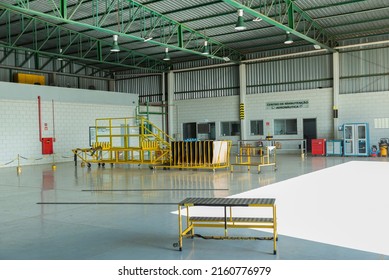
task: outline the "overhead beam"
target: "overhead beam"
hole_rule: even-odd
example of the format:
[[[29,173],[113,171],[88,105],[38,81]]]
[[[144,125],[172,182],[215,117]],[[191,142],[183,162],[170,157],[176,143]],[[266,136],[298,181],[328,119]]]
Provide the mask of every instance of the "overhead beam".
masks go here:
[[[151,71],[163,72],[168,69],[168,65],[162,60],[153,58],[132,50],[121,47],[122,51],[121,54],[115,55],[110,52],[111,42],[103,41],[79,32],[68,29],[63,26],[54,24],[31,14],[25,14],[19,8],[9,9],[4,6],[8,4],[0,3],[0,9],[5,8],[4,12],[10,16],[4,16],[7,22],[3,25],[7,27],[5,32],[0,35],[0,39],[6,47],[28,51],[35,52],[45,56],[54,57],[58,57],[76,60],[100,63],[108,63],[128,69],[133,68]],[[29,39],[29,43],[18,43],[25,33],[30,33]],[[129,55],[130,59],[120,62],[120,56]],[[47,35],[41,39],[37,37],[38,33],[43,33]],[[102,53],[103,47],[106,54],[104,60]],[[19,15],[19,20],[15,20],[14,14]],[[16,34],[11,30],[19,30],[23,29]],[[144,62],[141,64],[137,63],[140,60]],[[58,51],[62,49],[62,54]]]
[[[245,13],[260,18],[269,24],[274,26],[286,32],[289,32],[298,37],[315,45],[317,45],[332,52],[337,52],[333,47],[334,41],[333,37],[322,28],[291,0],[283,0],[261,1],[260,9],[253,9],[246,5],[247,1],[242,0],[238,1],[234,0],[221,0],[225,3],[238,9],[243,9]],[[259,1],[251,1],[252,6],[253,4]],[[268,16],[271,14],[277,15],[273,17]],[[293,20],[293,22],[289,21]]]
[[[61,9],[56,6],[53,1],[41,0],[35,0],[34,2],[42,2],[49,6],[49,12],[43,12],[34,10],[27,4],[19,6],[15,6],[1,2],[0,6],[8,9],[33,16],[51,22],[54,20],[58,25],[65,24],[69,24],[83,28],[81,32],[93,30],[106,34],[106,36],[118,35],[123,40],[127,39],[144,42],[147,36],[152,38],[146,42],[166,48],[182,51],[201,56],[223,60],[228,57],[229,60],[237,62],[244,58],[243,54],[205,35],[142,5],[133,0],[112,0],[109,6],[105,8],[103,13],[97,9],[91,9],[89,18],[85,18],[78,5],[71,11],[69,18],[64,18],[61,13]],[[108,16],[117,18],[117,24],[104,25],[105,20]],[[210,54],[202,54],[202,47],[206,40],[208,43]],[[141,30],[136,34],[131,32],[132,28],[141,26]],[[94,7],[98,7],[99,0],[92,0],[90,4]],[[24,0],[24,2],[32,2],[32,0]]]

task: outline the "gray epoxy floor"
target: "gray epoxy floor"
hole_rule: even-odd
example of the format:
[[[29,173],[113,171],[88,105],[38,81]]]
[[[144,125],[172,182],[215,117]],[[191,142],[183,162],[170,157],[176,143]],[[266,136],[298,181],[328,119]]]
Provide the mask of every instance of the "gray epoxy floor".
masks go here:
[[[299,239],[280,235],[278,243],[278,255],[273,255],[272,241],[253,241],[239,240],[229,241],[194,239],[184,239],[183,251],[179,251],[172,246],[178,239],[177,215],[170,213],[177,210],[177,203],[187,197],[224,197],[236,194],[355,159],[351,157],[308,157],[303,160],[298,155],[279,155],[277,162],[278,169],[275,173],[271,167],[263,167],[260,174],[236,168],[233,174],[228,170],[216,170],[215,173],[209,170],[151,170],[146,165],[142,167],[125,165],[100,167],[94,165],[90,168],[75,167],[73,162],[58,163],[55,171],[48,165],[22,166],[22,173],[17,176],[16,167],[0,168],[0,260],[23,260],[42,259],[65,260],[154,259],[176,260],[227,259],[286,259],[304,260],[309,259],[359,259],[368,260],[389,259],[389,256],[382,255]],[[376,161],[388,161],[388,158],[357,158],[357,160]],[[246,229],[239,231],[243,235],[252,236],[252,230]],[[202,234],[214,234],[216,229],[203,229]]]

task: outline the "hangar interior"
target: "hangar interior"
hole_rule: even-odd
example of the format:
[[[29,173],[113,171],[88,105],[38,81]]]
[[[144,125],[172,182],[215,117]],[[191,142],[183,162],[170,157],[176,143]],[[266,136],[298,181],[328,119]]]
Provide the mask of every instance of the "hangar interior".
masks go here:
[[[6,0],[0,2],[0,109],[2,116],[0,140],[0,206],[4,214],[0,218],[0,259],[347,259],[388,259],[389,251],[385,246],[384,235],[389,230],[380,221],[386,212],[384,182],[388,167],[387,156],[389,137],[389,83],[387,62],[389,58],[389,4],[383,0],[294,0],[214,0],[210,1],[132,0]],[[188,197],[216,198],[241,197],[257,198],[266,195],[276,198],[278,210],[278,254],[272,255],[272,242],[236,240],[223,242],[200,239],[184,239],[182,252],[171,245],[178,240],[177,204]],[[228,157],[215,165],[198,159],[197,145],[193,148],[196,165],[183,166],[184,159],[172,164],[171,148],[184,157],[180,144],[175,147],[172,143],[227,143]],[[367,226],[355,217],[377,218],[378,244],[362,237],[369,233],[357,225]],[[255,230],[239,229],[243,236],[251,236]],[[339,216],[347,220],[345,229],[338,220]],[[325,236],[310,230],[307,225],[320,230]],[[75,153],[84,149],[87,155],[78,157]],[[125,123],[111,124],[118,119],[126,119]],[[216,229],[204,229],[210,235]],[[159,138],[164,144],[155,144]]]

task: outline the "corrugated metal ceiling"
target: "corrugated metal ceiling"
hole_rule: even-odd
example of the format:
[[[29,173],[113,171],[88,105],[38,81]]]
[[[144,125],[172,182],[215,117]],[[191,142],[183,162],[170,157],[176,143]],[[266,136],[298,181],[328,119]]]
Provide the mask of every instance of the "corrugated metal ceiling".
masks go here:
[[[56,56],[62,47],[70,59],[77,59],[88,65],[100,67],[112,72],[120,72],[131,68],[148,69],[152,71],[164,71],[181,62],[217,58],[221,64],[232,58],[237,62],[248,57],[264,57],[261,53],[276,50],[287,53],[303,49],[312,50],[313,42],[319,42],[330,50],[339,45],[345,45],[347,40],[362,39],[366,42],[373,42],[389,31],[389,0],[323,0],[319,1],[303,0],[253,0],[249,1],[193,0],[176,1],[172,0],[141,0],[137,1],[121,0],[3,0],[0,4],[0,44],[5,48],[30,49],[43,55]],[[238,32],[234,29],[237,19],[237,5],[244,5],[244,21],[247,29]],[[120,34],[118,42],[123,51],[113,54],[109,52],[114,33]],[[284,45],[287,27],[292,29],[294,44]],[[209,40],[210,55],[201,55],[201,49],[205,40]],[[169,51],[170,61],[162,61],[166,46]],[[256,17],[252,14],[251,10],[263,16],[263,21],[253,21]],[[149,41],[142,41],[148,36],[153,38]],[[275,20],[275,25],[265,19]],[[308,41],[305,36],[313,39]]]

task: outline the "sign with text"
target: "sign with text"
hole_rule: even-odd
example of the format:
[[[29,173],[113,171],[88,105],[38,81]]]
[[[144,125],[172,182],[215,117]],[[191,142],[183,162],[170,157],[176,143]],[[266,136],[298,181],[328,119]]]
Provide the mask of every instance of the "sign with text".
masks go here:
[[[286,101],[268,102],[266,104],[266,109],[287,109],[304,108],[308,108],[309,106],[309,100],[299,100],[295,101]]]

